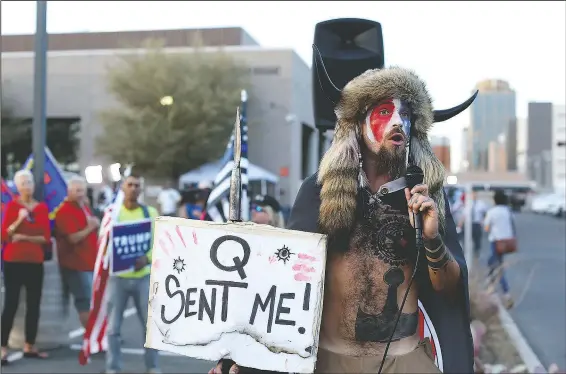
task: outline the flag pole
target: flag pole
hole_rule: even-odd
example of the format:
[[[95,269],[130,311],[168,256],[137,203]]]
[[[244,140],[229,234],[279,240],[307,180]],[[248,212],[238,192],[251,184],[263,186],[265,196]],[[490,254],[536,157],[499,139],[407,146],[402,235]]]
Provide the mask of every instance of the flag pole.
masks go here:
[[[46,28],[47,16],[47,1],[36,1],[36,21],[34,71],[34,102],[32,134],[32,146],[34,157],[34,166],[33,170],[36,186],[34,195],[38,201],[44,201],[44,181],[45,159],[46,131],[46,81],[47,47],[47,32]]]
[[[229,214],[229,220],[232,222],[241,222],[241,191],[242,187],[241,178],[241,168],[240,164],[241,160],[241,138],[240,115],[240,111],[238,107],[237,112],[237,118],[235,123],[234,152],[234,165],[232,171],[230,185]]]
[[[241,136],[241,120],[242,118],[239,106],[237,109],[237,115],[234,132],[234,147],[233,151],[234,157],[234,163],[231,176],[230,187],[229,210],[229,220],[232,222],[242,222],[241,215],[242,191],[241,168],[242,137]],[[242,109],[245,109],[245,105],[247,101],[247,92],[243,89],[241,92],[241,101]]]

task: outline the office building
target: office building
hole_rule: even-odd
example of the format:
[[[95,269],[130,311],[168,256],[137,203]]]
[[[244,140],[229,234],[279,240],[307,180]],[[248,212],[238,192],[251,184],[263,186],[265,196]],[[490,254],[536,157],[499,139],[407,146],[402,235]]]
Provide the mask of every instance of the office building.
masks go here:
[[[47,55],[47,117],[75,118],[80,124],[80,146],[77,152],[77,160],[81,173],[88,165],[107,165],[113,161],[95,151],[95,140],[102,130],[98,115],[102,109],[119,104],[107,91],[106,68],[117,60],[116,55],[141,52],[142,43],[148,39],[161,39],[166,53],[191,53],[194,48],[188,47],[197,36],[202,41],[203,51],[223,51],[249,67],[251,82],[248,104],[248,117],[250,122],[249,143],[249,161],[279,176],[282,204],[287,207],[292,203],[303,179],[316,171],[320,154],[319,143],[326,142],[314,127],[310,67],[290,48],[263,48],[242,28],[219,28],[215,29],[203,29],[57,34],[49,34],[49,49]],[[2,73],[3,93],[17,104],[16,111],[19,117],[31,117],[33,112],[34,35],[2,35]]]
[[[444,166],[447,171],[451,171],[450,145],[450,140],[446,137],[438,137],[432,136],[430,140],[433,152],[436,156],[441,162]]]
[[[564,193],[566,192],[566,105],[553,105],[552,122],[552,184],[554,191]]]
[[[552,189],[552,155],[553,104],[549,102],[529,102],[528,107],[527,132],[527,167],[529,179],[537,183],[538,189],[548,190]]]
[[[516,146],[517,170],[519,173],[526,174],[527,172],[527,120],[523,118],[518,118],[516,123],[516,127],[517,139]]]
[[[515,91],[511,89],[508,82],[494,79],[480,82],[476,85],[476,89],[480,91],[470,109],[471,117],[470,127],[468,131],[469,143],[469,170],[478,171],[484,171],[488,169],[488,163],[489,143],[496,141],[500,134],[505,134],[510,123],[516,116],[516,96]]]
[[[470,141],[468,133],[469,133],[469,127],[464,127],[462,131],[461,144],[460,149],[461,147],[460,153],[461,151],[460,163],[457,172],[464,172],[468,170],[470,157],[469,152],[469,143]]]
[[[507,172],[508,161],[507,158],[506,140],[504,136],[500,135],[496,141],[491,141],[488,146],[488,167],[487,171],[491,173]]]
[[[510,120],[508,125],[506,129],[505,136],[506,159],[507,163],[507,171],[517,171],[517,120],[518,119],[514,118]]]

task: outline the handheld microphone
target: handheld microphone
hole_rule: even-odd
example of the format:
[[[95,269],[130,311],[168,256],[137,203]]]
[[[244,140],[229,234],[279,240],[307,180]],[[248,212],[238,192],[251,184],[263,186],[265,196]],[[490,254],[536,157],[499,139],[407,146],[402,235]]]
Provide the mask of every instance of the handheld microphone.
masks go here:
[[[423,170],[419,167],[415,165],[410,165],[407,169],[405,178],[408,188],[410,189],[414,188],[417,184],[422,184],[424,179],[424,175]],[[420,250],[424,246],[423,239],[423,229],[422,216],[420,212],[416,213],[413,213],[413,218],[414,226],[416,234],[416,242],[417,250]]]

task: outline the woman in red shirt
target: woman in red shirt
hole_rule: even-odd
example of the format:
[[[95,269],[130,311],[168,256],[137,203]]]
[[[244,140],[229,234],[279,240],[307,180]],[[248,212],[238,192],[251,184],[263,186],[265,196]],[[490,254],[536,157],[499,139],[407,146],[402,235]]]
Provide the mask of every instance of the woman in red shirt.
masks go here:
[[[3,253],[4,269],[4,285],[5,289],[4,306],[1,319],[1,343],[2,365],[7,365],[7,347],[10,334],[19,303],[20,291],[23,285],[26,290],[26,301],[24,357],[31,358],[47,358],[46,354],[38,351],[34,346],[38,328],[43,281],[44,246],[50,242],[50,227],[47,204],[33,200],[34,184],[33,175],[27,170],[21,170],[16,173],[14,181],[20,195],[6,205],[2,225],[2,238],[6,243]]]

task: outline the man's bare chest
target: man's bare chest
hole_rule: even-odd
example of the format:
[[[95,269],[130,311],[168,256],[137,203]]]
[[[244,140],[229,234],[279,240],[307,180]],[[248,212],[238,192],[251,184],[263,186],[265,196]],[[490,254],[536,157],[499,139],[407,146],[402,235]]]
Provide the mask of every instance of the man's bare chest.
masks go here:
[[[380,206],[367,217],[356,224],[350,243],[350,249],[345,254],[331,254],[329,260],[327,285],[328,287],[327,298],[333,301],[335,314],[341,314],[340,329],[342,336],[359,342],[368,342],[381,343],[386,342],[393,331],[393,327],[404,295],[412,275],[415,256],[414,245],[414,231],[411,227],[407,212],[396,211],[387,206]],[[394,336],[393,341],[414,335],[417,326],[416,289],[412,289],[406,306],[403,310]]]

